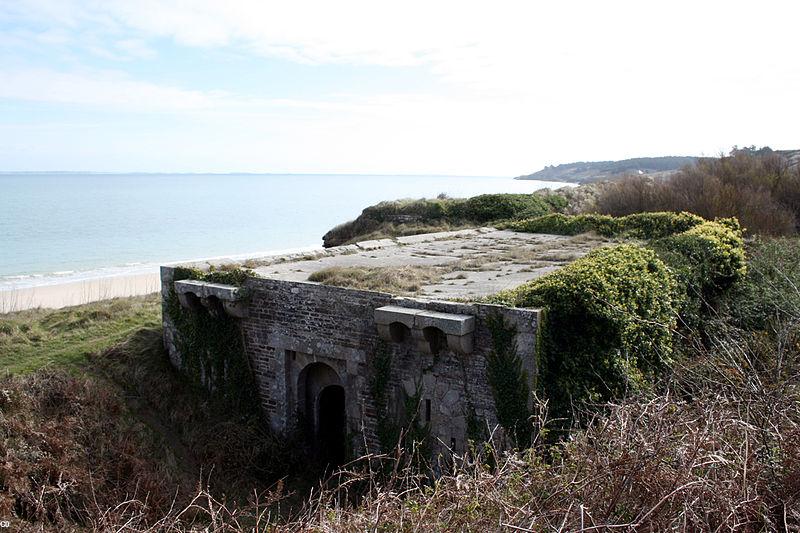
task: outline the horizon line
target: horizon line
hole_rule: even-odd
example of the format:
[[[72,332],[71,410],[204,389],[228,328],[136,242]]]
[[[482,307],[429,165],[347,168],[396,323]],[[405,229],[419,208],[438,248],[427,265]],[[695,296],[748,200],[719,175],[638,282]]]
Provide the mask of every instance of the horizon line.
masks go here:
[[[350,173],[346,172],[231,172],[204,172],[200,171],[184,172],[156,171],[93,171],[71,170],[0,170],[0,175],[23,174],[82,174],[105,175],[199,175],[222,176],[242,175],[265,176],[376,176],[399,177],[448,177],[505,178],[514,179],[513,175],[505,175],[465,174],[419,173],[400,173],[402,174],[357,172]]]

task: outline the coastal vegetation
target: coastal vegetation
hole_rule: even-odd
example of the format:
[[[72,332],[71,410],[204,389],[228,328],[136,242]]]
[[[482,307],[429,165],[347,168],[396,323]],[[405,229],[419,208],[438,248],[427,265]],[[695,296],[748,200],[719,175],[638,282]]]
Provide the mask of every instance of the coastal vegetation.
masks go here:
[[[739,221],[747,234],[776,235],[794,235],[800,227],[800,151],[774,151],[767,147],[760,148],[733,149],[728,155],[706,158],[678,158],[687,162],[665,174],[620,173],[611,180],[555,190],[542,190],[526,195],[484,195],[469,199],[441,198],[384,202],[365,208],[358,218],[330,230],[323,239],[326,247],[372,239],[487,225],[518,229],[514,222],[526,221],[529,231],[576,234],[592,230],[602,234],[614,234],[635,228],[608,227],[610,218],[598,215],[614,216],[616,225],[656,222],[659,218],[642,217],[641,213],[687,213],[678,218],[663,215],[660,220],[682,224],[692,224],[692,220],[735,217]],[[566,218],[558,215],[586,215],[580,218]],[[644,238],[653,238],[643,226]]]
[[[59,310],[32,310],[0,315],[0,364],[3,372],[17,375],[33,372],[49,365],[66,366],[76,372],[82,371],[86,361],[86,355],[104,350],[124,340],[141,328],[159,327],[161,323],[160,298],[154,295],[140,297],[106,300]]]
[[[405,200],[387,201],[365,208],[357,219],[340,225],[332,229],[323,236],[324,246],[328,247],[377,238],[390,237],[479,226],[503,220],[534,217],[566,208],[567,202],[563,197],[555,194],[487,194],[465,199],[461,198],[455,199],[444,196],[434,199]]]
[[[539,230],[541,219],[549,219],[546,228],[571,233],[576,227],[609,235],[627,235],[644,240],[641,245],[627,244],[598,249],[555,272],[494,296],[491,300],[505,305],[544,308],[546,313],[540,364],[542,394],[549,399],[554,413],[569,422],[574,406],[594,402],[607,402],[650,387],[673,362],[674,345],[679,332],[677,325],[700,327],[703,319],[723,292],[744,277],[746,272],[744,243],[738,223],[733,218],[710,222],[690,214],[647,213],[618,218],[606,216],[579,215],[573,217],[551,216],[513,224],[517,230]]]

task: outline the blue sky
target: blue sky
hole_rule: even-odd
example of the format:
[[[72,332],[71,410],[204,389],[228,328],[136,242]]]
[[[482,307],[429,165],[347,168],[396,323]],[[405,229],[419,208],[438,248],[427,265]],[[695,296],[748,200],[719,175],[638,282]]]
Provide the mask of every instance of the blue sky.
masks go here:
[[[794,2],[468,2],[369,1],[308,2],[140,0],[136,1],[0,0],[0,170],[89,170],[93,171],[427,173],[487,175],[517,175],[562,162],[670,154],[715,154],[736,145],[769,145],[775,148],[797,148],[796,126],[799,122],[800,66],[796,25],[800,11]]]

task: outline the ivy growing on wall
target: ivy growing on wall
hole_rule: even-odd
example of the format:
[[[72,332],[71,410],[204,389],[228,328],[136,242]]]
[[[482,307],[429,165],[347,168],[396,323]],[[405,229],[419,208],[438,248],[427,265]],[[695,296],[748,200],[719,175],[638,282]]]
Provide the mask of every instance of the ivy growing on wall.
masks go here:
[[[421,387],[418,385],[414,394],[405,396],[403,404],[403,412],[393,417],[389,407],[389,386],[392,362],[390,352],[386,343],[381,340],[378,345],[372,360],[372,372],[370,390],[376,406],[377,422],[376,432],[382,451],[388,453],[399,445],[407,452],[414,451],[416,456],[427,458],[429,454],[428,445],[428,438],[430,431],[429,424],[420,422],[419,409],[422,394]]]
[[[528,406],[530,391],[528,384],[528,376],[517,353],[515,339],[517,332],[515,327],[507,325],[500,314],[488,316],[486,322],[492,336],[492,349],[487,357],[489,382],[492,392],[499,423],[514,440],[519,445],[523,446],[530,442],[531,432],[529,420],[530,414]]]
[[[182,370],[195,385],[203,387],[211,394],[230,402],[232,407],[244,410],[253,408],[257,403],[255,383],[245,352],[242,334],[236,320],[223,313],[213,314],[205,309],[192,310],[181,307],[177,293],[170,287],[166,310],[178,334],[176,340],[182,363]],[[179,267],[174,270],[174,281],[189,279],[239,286],[252,274],[247,271],[240,269],[205,272],[198,269]]]
[[[488,440],[488,428],[486,424],[481,421],[471,400],[468,399],[465,415],[466,421],[466,430],[468,442],[476,443],[483,442]]]
[[[388,390],[391,371],[391,356],[385,341],[380,340],[372,361],[372,373],[370,387],[370,391],[376,406],[377,422],[376,430],[382,451],[386,452],[396,445],[400,434],[399,426],[391,420],[388,411]]]

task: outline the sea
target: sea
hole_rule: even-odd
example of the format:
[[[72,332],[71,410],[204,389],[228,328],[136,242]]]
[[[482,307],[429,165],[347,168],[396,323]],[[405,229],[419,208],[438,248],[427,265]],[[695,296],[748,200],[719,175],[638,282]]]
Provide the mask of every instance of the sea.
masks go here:
[[[212,258],[241,258],[320,248],[322,235],[336,225],[356,218],[364,207],[385,200],[404,198],[431,198],[443,193],[453,197],[467,197],[487,193],[528,193],[539,189],[562,187],[566,184],[500,177],[396,175],[200,174],[4,173],[0,173],[0,291],[96,278],[154,272],[160,264]]]

